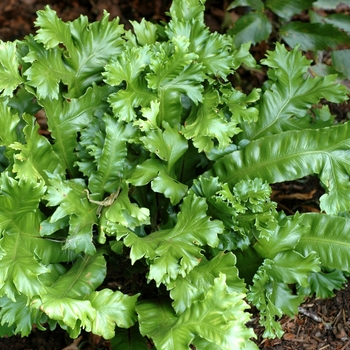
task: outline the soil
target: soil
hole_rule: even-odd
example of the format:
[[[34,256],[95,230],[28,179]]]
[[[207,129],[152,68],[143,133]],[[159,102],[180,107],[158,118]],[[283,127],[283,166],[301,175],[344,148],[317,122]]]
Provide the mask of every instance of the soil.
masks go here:
[[[253,317],[249,325],[254,328],[257,337],[256,341],[260,349],[284,350],[288,349],[323,350],[343,350],[350,349],[350,282],[342,290],[337,292],[334,297],[325,300],[309,299],[301,306],[299,314],[292,318],[283,316],[281,323],[285,333],[282,339],[262,339],[263,328],[259,326],[259,317],[257,312],[253,310]],[[171,4],[171,0],[151,0],[147,1],[137,0],[63,0],[59,1],[51,0],[1,0],[0,5],[0,39],[4,41],[21,39],[27,34],[35,32],[34,22],[36,17],[36,11],[43,9],[48,3],[64,21],[73,20],[81,15],[85,15],[92,21],[100,19],[105,8],[112,18],[119,16],[126,28],[130,28],[129,20],[140,20],[144,18],[153,21],[167,20],[165,13]],[[70,339],[62,329],[42,331],[34,328],[31,334],[27,337],[22,338],[18,336],[0,338],[0,349],[15,350],[37,350],[112,349],[109,342],[93,334],[85,333],[75,340]],[[312,176],[298,181],[279,184],[273,186],[273,198],[286,213],[293,214],[294,212],[319,211],[318,200],[323,191],[317,179]],[[213,31],[221,31],[225,16],[225,10],[232,1],[224,0],[206,0],[206,22]],[[337,115],[340,120],[348,119],[349,113],[349,103],[338,106],[330,106],[332,113]],[[253,48],[253,53],[257,59],[261,59],[269,48],[267,42]],[[260,86],[264,76],[257,75],[245,80]]]

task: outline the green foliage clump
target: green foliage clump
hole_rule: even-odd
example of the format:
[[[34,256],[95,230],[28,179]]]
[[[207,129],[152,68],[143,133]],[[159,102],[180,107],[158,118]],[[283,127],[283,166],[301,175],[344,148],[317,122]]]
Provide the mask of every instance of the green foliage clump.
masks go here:
[[[289,51],[279,43],[260,63],[268,69],[268,82],[246,95],[231,85],[229,78],[242,65],[256,67],[247,43],[236,47],[231,36],[210,32],[204,22],[204,6],[200,0],[175,0],[170,9],[169,23],[158,25],[146,21],[132,22],[133,30],[125,30],[117,19],[109,21],[107,12],[99,22],[89,23],[84,16],[66,24],[48,7],[38,12],[37,33],[20,41],[0,43],[0,313],[2,334],[30,334],[33,323],[40,329],[59,326],[76,338],[83,328],[110,340],[115,348],[147,349],[153,344],[156,349],[255,349],[253,330],[245,326],[250,318],[247,300],[259,309],[265,337],[282,336],[282,330],[278,320],[283,314],[294,315],[306,295],[328,296],[341,287],[350,268],[350,221],[347,214],[350,209],[349,166],[350,132],[349,123],[335,125],[328,108],[318,105],[322,98],[337,104],[347,99],[346,88],[335,83],[336,76],[312,77],[308,74],[310,63],[297,48]],[[276,204],[270,199],[272,183],[295,179],[317,173],[326,191],[320,202],[322,214],[297,214],[290,216],[276,210]],[[40,135],[34,115],[39,111],[46,115],[50,137]],[[115,283],[108,283],[112,275]]]

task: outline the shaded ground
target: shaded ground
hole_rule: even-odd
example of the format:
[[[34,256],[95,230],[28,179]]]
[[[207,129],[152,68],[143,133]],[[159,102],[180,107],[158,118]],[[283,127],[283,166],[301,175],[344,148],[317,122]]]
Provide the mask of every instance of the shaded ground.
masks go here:
[[[262,338],[263,329],[259,325],[256,312],[250,324],[257,334],[257,343],[261,349],[267,349],[284,350],[288,349],[325,350],[343,350],[350,349],[350,282],[343,290],[336,293],[335,297],[325,300],[309,299],[303,304],[299,314],[293,318],[285,317],[281,320],[285,334],[282,339],[268,340]],[[0,5],[0,39],[4,41],[17,39],[21,39],[26,35],[35,31],[33,24],[36,17],[36,11],[44,8],[47,3],[55,10],[63,20],[73,20],[81,14],[87,15],[91,21],[101,18],[104,8],[111,14],[111,18],[119,16],[122,23],[129,27],[129,20],[140,20],[144,17],[153,21],[166,20],[164,13],[168,10],[171,0],[154,0],[150,1],[136,0],[123,1],[119,0],[65,0],[61,1],[49,0],[1,0]],[[29,338],[13,337],[0,339],[0,349],[15,350],[50,350],[101,349],[111,349],[109,342],[91,334],[84,334],[76,340],[69,339],[64,331],[60,330],[42,332],[35,328]],[[273,186],[273,200],[279,203],[279,207],[287,213],[314,211],[318,211],[318,199],[323,191],[316,178],[309,177],[301,180]],[[212,30],[220,31],[225,15],[225,10],[231,1],[215,0],[207,0],[207,8],[206,21]],[[339,119],[344,120],[349,112],[349,103],[338,106],[331,106],[332,113],[337,114]],[[267,47],[265,43],[253,49],[257,59],[262,58]],[[260,85],[264,77],[257,75],[247,78],[241,78]]]

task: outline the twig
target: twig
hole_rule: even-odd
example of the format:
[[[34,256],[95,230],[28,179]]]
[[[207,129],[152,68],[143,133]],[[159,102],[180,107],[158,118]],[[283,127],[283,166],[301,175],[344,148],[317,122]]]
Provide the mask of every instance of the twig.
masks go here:
[[[340,349],[341,350],[346,350],[347,348],[350,344],[350,340]]]

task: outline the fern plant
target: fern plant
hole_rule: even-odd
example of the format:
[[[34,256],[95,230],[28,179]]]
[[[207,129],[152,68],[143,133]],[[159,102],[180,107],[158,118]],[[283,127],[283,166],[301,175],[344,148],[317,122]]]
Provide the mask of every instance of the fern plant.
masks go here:
[[[294,315],[306,295],[328,296],[341,287],[350,268],[350,221],[347,214],[350,208],[349,173],[350,128],[348,123],[335,125],[327,107],[319,105],[320,98],[337,104],[347,99],[345,87],[335,84],[335,75],[312,78],[307,74],[310,63],[297,48],[290,51],[280,44],[260,63],[268,67],[268,82],[246,95],[231,85],[229,78],[241,64],[256,67],[247,43],[236,49],[230,36],[210,32],[204,22],[204,4],[198,0],[175,0],[170,9],[169,23],[132,22],[133,31],[125,30],[116,18],[110,22],[107,12],[99,22],[89,23],[84,16],[66,24],[48,7],[38,12],[37,33],[20,41],[0,43],[0,164],[0,302],[1,334],[29,334],[34,323],[39,329],[61,327],[74,338],[84,329],[109,339],[114,348],[154,349],[256,349],[253,330],[245,326],[250,317],[247,300],[259,309],[265,337],[282,336],[282,330],[278,320],[283,314]],[[276,204],[270,198],[272,183],[299,178],[309,174],[317,174],[326,190],[320,201],[322,214],[296,214],[290,217],[276,210]],[[50,137],[41,136],[34,116],[39,110],[46,115]]]

